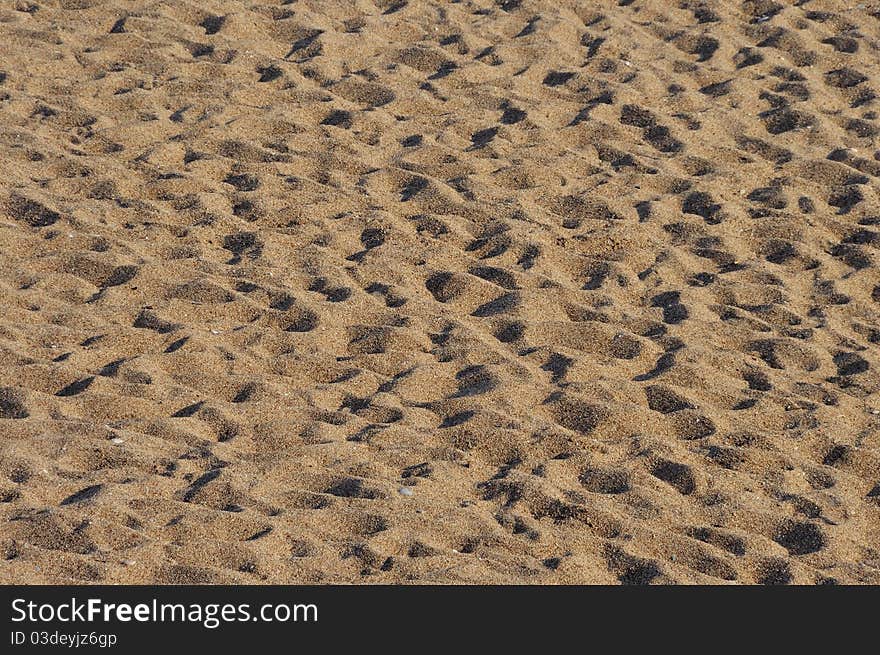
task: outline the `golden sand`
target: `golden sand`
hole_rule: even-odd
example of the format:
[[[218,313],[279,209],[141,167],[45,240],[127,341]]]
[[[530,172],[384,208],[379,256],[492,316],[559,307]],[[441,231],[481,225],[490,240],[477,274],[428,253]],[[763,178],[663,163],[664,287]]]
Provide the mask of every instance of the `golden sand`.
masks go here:
[[[10,583],[880,583],[880,332],[878,103],[880,4],[836,1],[490,1],[345,0],[162,2],[16,0],[0,11],[0,581]]]

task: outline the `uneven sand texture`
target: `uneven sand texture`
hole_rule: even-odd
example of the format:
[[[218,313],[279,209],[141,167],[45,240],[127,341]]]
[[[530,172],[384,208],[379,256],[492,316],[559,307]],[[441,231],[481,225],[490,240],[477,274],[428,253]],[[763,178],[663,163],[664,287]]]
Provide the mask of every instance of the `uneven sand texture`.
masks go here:
[[[824,0],[730,1],[345,0],[162,2],[16,0],[0,10],[0,581],[26,583],[880,583],[880,223],[878,129],[880,4]]]

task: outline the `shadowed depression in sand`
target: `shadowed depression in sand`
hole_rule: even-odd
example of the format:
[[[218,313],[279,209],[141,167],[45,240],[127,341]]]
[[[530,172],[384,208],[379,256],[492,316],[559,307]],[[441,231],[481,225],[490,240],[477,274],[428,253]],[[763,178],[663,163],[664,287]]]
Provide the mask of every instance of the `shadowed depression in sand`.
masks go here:
[[[880,4],[824,0],[419,1],[415,0],[173,1],[17,0],[0,5],[0,576],[4,583],[735,583],[756,584],[880,583],[880,220],[878,130]]]

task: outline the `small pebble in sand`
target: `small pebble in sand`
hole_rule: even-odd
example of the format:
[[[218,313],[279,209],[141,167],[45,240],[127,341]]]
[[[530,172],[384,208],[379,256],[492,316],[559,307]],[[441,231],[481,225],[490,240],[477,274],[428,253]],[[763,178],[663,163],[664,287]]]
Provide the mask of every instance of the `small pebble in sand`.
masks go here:
[[[398,489],[399,493],[404,496],[412,496],[414,493],[412,489],[408,487],[402,487]]]

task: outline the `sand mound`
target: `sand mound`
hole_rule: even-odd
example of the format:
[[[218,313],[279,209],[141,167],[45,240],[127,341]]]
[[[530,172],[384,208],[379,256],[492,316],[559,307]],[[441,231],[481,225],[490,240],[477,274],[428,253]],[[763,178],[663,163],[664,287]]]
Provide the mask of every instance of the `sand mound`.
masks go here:
[[[0,495],[0,579],[6,582],[159,583],[427,582],[576,583],[880,583],[880,224],[877,75],[880,9],[830,0],[716,2],[641,0],[610,2],[327,0],[184,3],[18,0],[0,10]]]

